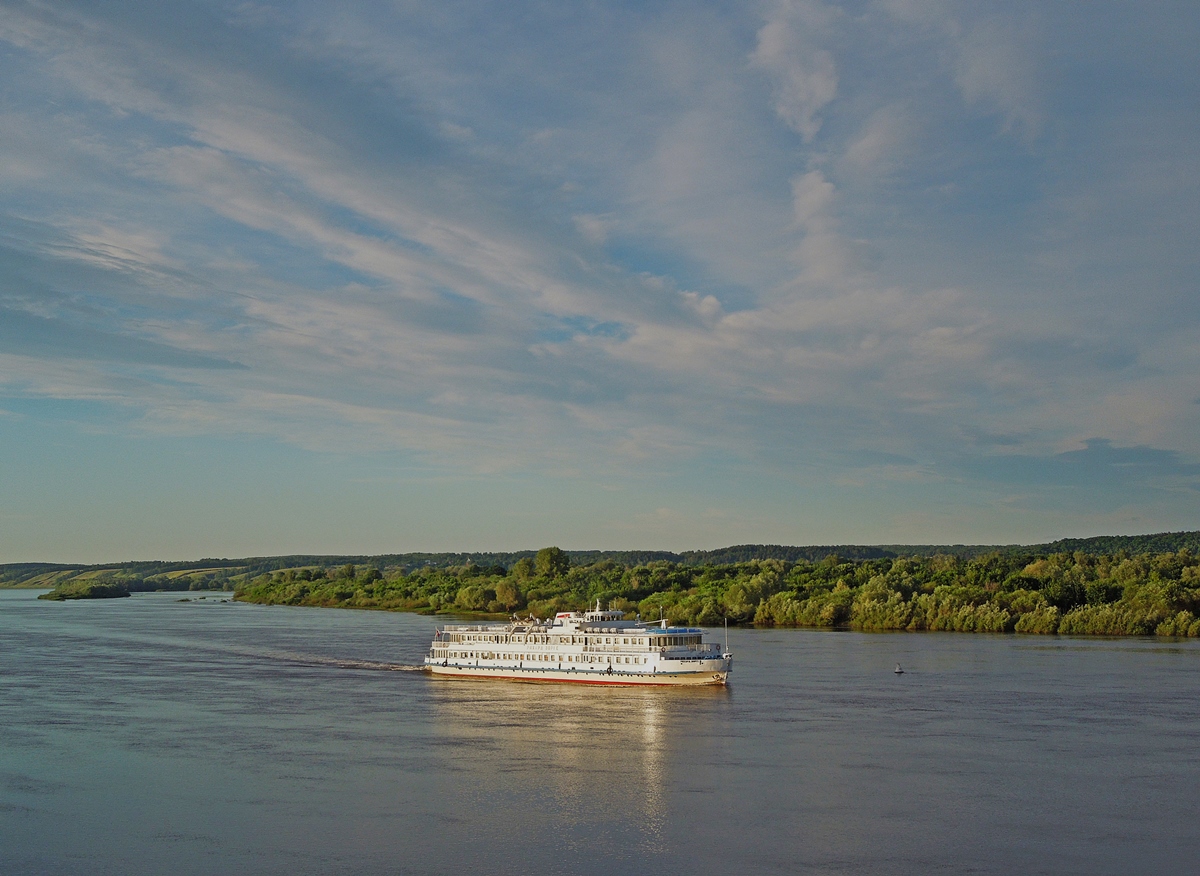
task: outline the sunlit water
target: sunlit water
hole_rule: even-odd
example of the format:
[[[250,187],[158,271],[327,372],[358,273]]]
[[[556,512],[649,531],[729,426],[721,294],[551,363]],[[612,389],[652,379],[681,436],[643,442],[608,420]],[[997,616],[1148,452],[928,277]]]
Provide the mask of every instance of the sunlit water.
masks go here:
[[[157,593],[116,600],[48,603],[29,591],[0,591],[0,873],[77,874],[850,873],[1193,873],[1200,856],[1200,643],[943,634],[869,635],[788,630],[730,630],[736,668],[729,688],[645,690],[435,679],[415,670],[431,638],[435,620],[407,614],[252,606]]]

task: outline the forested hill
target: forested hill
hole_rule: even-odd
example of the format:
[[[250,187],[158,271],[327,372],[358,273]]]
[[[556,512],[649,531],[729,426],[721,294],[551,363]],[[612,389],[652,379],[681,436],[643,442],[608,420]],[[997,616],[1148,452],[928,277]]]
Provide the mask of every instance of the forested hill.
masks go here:
[[[154,589],[224,588],[266,573],[288,569],[314,567],[332,568],[351,564],[406,573],[421,568],[447,569],[469,565],[507,568],[523,558],[534,558],[536,550],[509,552],[408,553],[385,555],[297,555],[237,559],[209,558],[193,561],[133,561],[100,565],[77,565],[46,563],[0,564],[0,586],[53,586],[69,580],[114,579],[129,583],[131,590]],[[1050,555],[1060,553],[1098,555],[1126,554],[1131,556],[1187,550],[1200,554],[1200,531],[1127,536],[1104,536],[1082,539],[1064,539],[1040,545],[827,545],[815,546],[741,545],[708,551],[565,551],[574,566],[607,561],[627,568],[662,561],[688,566],[724,565],[770,559],[793,563],[804,561],[816,562],[832,555],[848,561],[917,557],[952,556],[967,559],[991,554]]]
[[[1176,552],[1187,549],[1193,553],[1200,553],[1200,531],[1192,531],[1134,536],[1102,536],[1083,539],[1063,539],[1043,545],[1030,546],[1021,550],[1033,553],[1073,553],[1078,551],[1091,555],[1126,553],[1132,555]]]

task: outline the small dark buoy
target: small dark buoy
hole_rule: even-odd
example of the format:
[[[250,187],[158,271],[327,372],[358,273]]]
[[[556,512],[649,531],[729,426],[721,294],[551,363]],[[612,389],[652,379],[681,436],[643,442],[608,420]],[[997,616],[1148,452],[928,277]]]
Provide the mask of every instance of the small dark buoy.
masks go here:
[[[901,668],[900,664],[897,663],[894,672],[896,674],[903,674],[904,670]]]

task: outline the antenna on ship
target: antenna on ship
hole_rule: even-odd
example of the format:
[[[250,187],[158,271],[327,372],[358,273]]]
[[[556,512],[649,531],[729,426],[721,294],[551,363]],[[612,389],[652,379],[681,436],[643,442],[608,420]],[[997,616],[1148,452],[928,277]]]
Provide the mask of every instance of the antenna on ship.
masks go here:
[[[729,651],[728,636],[728,619],[726,616],[724,619],[725,635],[725,652],[728,653]]]

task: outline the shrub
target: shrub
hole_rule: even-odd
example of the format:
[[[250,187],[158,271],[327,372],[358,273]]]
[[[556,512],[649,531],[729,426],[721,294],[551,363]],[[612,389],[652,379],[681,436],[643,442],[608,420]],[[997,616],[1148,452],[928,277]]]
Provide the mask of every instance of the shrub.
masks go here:
[[[1057,607],[1046,606],[1023,614],[1018,618],[1014,627],[1014,631],[1020,633],[1043,634],[1053,634],[1059,631],[1061,613]]]

